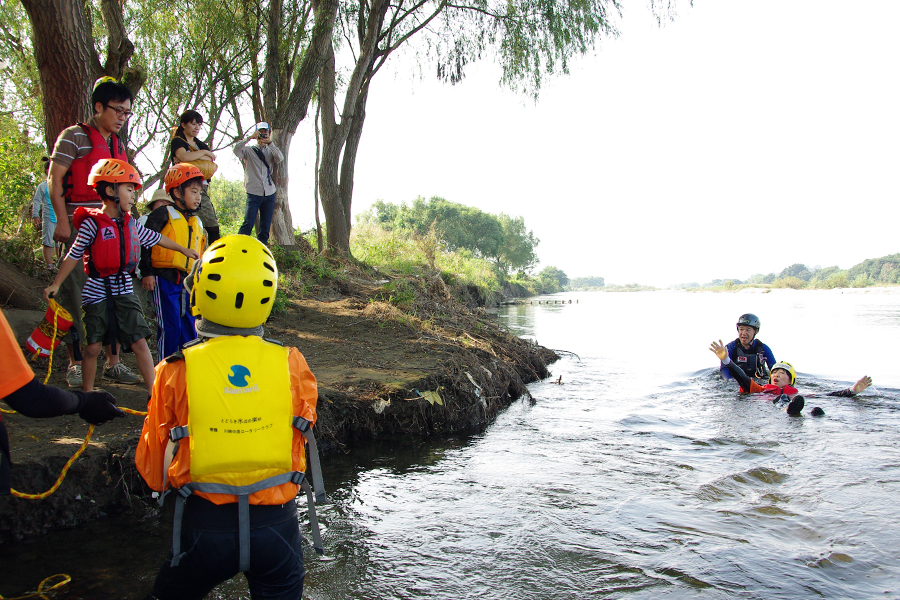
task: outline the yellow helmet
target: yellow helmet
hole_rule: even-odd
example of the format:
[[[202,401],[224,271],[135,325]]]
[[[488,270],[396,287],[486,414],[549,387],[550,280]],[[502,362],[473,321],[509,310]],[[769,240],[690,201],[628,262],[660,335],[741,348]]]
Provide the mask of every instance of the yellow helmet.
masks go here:
[[[777,363],[771,367],[770,373],[775,371],[776,369],[780,369],[786,371],[790,376],[790,385],[793,386],[796,381],[796,372],[794,368],[791,364],[783,361]]]
[[[276,294],[278,277],[276,261],[268,248],[255,238],[244,235],[231,235],[219,239],[210,246],[196,264],[190,277],[192,281],[190,297],[192,314],[226,327],[251,328],[262,325],[270,314]]]

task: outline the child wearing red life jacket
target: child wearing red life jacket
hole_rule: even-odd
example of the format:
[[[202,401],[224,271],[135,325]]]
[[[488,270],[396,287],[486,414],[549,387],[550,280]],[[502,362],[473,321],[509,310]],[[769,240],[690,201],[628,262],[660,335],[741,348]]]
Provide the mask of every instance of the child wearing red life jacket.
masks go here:
[[[726,346],[719,339],[719,343],[712,342],[710,350],[715,353],[722,363],[739,383],[742,393],[760,393],[771,394],[775,403],[780,407],[784,407],[789,415],[799,415],[805,403],[805,399],[794,386],[796,379],[796,372],[791,364],[786,362],[779,362],[772,366],[768,385],[759,385],[730,360]],[[826,394],[832,396],[852,397],[868,387],[872,384],[872,380],[869,376],[865,376],[850,388]],[[823,410],[817,406],[811,413],[815,416],[825,415]]]
[[[87,180],[103,201],[103,209],[78,207],[73,218],[77,236],[52,284],[43,291],[47,300],[56,293],[62,283],[81,260],[88,278],[82,290],[82,305],[86,338],[82,366],[83,388],[86,392],[93,390],[98,356],[103,344],[110,344],[115,354],[117,342],[133,350],[148,393],[152,390],[154,371],[153,359],[145,338],[151,334],[133,291],[130,274],[138,263],[141,246],[150,247],[159,244],[195,259],[199,257],[196,251],[188,249],[140,225],[130,214],[138,190],[141,186],[140,176],[130,164],[120,159],[102,159],[93,166]]]

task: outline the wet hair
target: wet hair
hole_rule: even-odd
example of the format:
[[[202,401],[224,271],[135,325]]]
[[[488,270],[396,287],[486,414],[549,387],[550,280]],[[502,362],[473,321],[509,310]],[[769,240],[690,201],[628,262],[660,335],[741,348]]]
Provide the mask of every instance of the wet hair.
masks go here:
[[[94,89],[91,96],[91,105],[93,109],[98,102],[105,106],[112,101],[120,102],[131,101],[133,102],[134,98],[130,89],[126,86],[119,82],[106,81],[97,85]]]
[[[192,122],[196,122],[203,125],[204,120],[201,114],[194,110],[187,110],[181,114],[179,118],[179,124],[175,133],[176,138],[177,137],[185,138],[184,131],[184,125]]]

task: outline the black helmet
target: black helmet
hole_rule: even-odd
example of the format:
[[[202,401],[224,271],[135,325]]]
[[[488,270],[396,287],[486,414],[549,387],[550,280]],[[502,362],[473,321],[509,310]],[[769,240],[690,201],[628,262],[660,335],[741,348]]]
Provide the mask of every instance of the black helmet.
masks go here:
[[[735,327],[746,326],[752,327],[758,332],[760,328],[760,321],[758,317],[753,314],[748,313],[740,316]]]

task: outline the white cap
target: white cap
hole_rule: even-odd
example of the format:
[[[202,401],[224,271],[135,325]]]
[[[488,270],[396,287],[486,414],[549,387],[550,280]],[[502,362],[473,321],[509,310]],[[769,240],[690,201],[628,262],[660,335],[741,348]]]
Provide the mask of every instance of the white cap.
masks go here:
[[[260,122],[256,124],[256,131],[258,131],[262,129],[269,130],[270,130],[269,124],[265,122]]]

